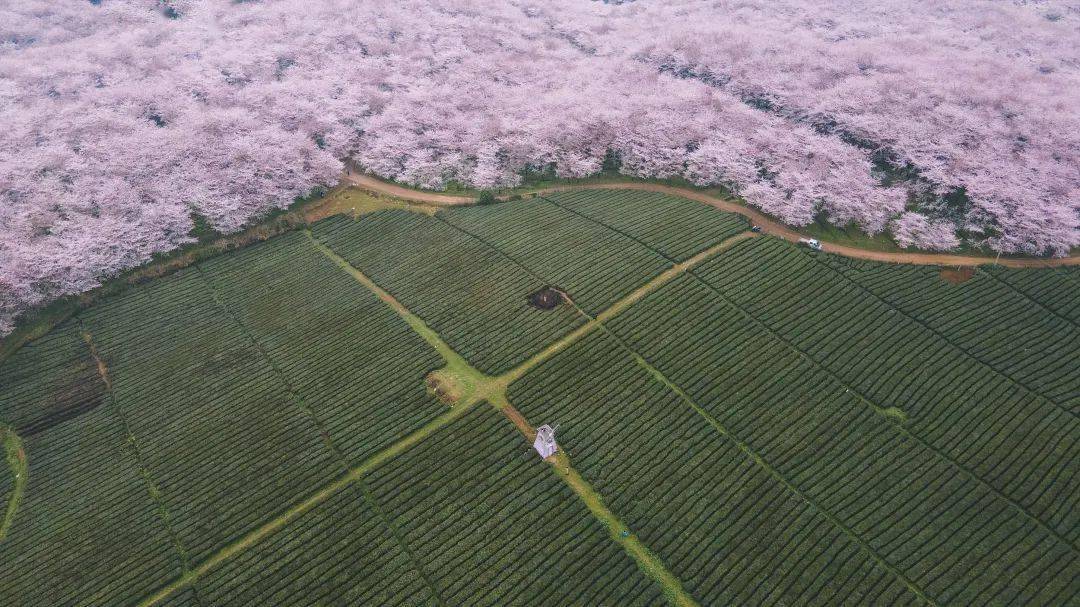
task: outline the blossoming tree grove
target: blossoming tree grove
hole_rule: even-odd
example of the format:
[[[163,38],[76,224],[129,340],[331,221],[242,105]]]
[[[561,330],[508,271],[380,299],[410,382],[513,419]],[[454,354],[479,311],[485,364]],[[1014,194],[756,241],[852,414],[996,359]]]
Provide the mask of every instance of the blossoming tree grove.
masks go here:
[[[620,172],[643,177],[683,177],[697,184],[725,184],[753,205],[795,226],[824,220],[891,235],[903,246],[950,250],[965,241],[1005,252],[1062,255],[1080,242],[1080,11],[1057,2],[860,2],[837,4],[797,0],[591,2],[587,0],[505,1],[434,0],[288,1],[96,0],[69,2],[25,0],[0,7],[0,333],[10,331],[17,313],[92,288],[102,280],[191,241],[196,217],[225,234],[336,180],[347,157],[380,176],[435,189],[452,180],[478,187],[515,186],[530,169],[576,178],[601,171],[605,158],[617,158]]]

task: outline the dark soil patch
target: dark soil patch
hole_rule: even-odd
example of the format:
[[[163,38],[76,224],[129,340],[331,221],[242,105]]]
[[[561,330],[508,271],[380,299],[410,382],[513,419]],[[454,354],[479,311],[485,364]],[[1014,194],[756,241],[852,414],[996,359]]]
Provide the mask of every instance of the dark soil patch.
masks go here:
[[[438,370],[431,373],[427,376],[425,381],[428,393],[438,399],[442,403],[451,406],[461,399],[463,392],[463,387],[459,379],[443,370]]]
[[[552,310],[565,301],[563,294],[557,287],[545,286],[545,287],[530,294],[527,299],[530,305],[538,309],[545,310]]]
[[[969,266],[963,266],[955,268],[943,268],[939,273],[940,278],[951,284],[959,284],[971,279],[976,274],[976,268]]]
[[[102,404],[104,399],[102,395],[98,395],[89,399],[72,404],[62,409],[52,411],[48,416],[35,419],[16,428],[16,433],[24,438],[35,435],[78,417],[93,410]]]
[[[34,417],[17,424],[16,433],[24,438],[34,435],[78,417],[95,409],[105,401],[104,385],[97,374],[77,373],[61,385],[53,387],[48,393],[43,395],[42,410]]]

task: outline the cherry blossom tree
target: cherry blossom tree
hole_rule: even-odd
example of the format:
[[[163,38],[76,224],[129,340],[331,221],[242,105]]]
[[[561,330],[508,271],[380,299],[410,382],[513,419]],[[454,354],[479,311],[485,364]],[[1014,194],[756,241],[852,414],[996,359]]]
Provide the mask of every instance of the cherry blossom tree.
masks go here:
[[[0,6],[0,333],[8,332],[19,312],[93,287],[101,281],[192,241],[196,219],[228,234],[336,180],[346,158],[381,176],[435,189],[452,181],[483,188],[518,185],[529,172],[578,177],[594,174],[615,157],[623,173],[652,178],[683,177],[701,185],[724,184],[754,205],[794,226],[821,219],[890,234],[905,246],[948,250],[967,240],[1002,251],[1063,254],[1080,243],[1080,40],[1077,11],[1064,3],[862,1],[840,4],[794,0],[685,0],[600,3],[583,0],[423,0],[200,1],[190,0],[21,1]]]

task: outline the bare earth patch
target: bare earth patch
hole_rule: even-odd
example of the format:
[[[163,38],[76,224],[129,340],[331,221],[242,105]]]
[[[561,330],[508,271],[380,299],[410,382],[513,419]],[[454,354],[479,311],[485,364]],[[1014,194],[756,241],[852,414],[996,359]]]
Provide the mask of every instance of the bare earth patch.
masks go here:
[[[445,369],[440,369],[429,373],[425,380],[428,393],[435,397],[444,404],[451,406],[460,401],[463,397],[465,393],[465,385],[459,377]]]
[[[565,301],[563,291],[557,287],[545,286],[545,287],[528,295],[528,300],[531,306],[541,310],[552,310]]]
[[[976,269],[971,266],[959,266],[955,268],[943,268],[939,274],[940,278],[952,284],[959,284],[971,279],[975,275]]]

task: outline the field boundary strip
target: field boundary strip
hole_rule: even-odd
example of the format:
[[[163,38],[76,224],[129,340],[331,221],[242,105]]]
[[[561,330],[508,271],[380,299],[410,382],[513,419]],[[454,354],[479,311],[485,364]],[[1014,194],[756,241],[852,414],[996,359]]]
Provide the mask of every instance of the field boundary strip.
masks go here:
[[[15,518],[20,503],[25,491],[28,478],[28,462],[21,438],[15,433],[14,429],[4,426],[0,426],[0,441],[3,445],[5,458],[13,478],[12,490],[4,512],[4,517],[0,524],[0,543],[2,543]]]
[[[1009,258],[941,253],[917,253],[877,251],[823,241],[823,251],[843,256],[872,261],[918,265],[962,266],[997,265],[1014,268],[1043,268],[1069,266],[1080,266],[1080,254],[1057,258]],[[808,236],[747,206],[687,188],[644,182],[614,182],[557,186],[520,192],[525,195],[601,189],[646,191],[667,194],[693,200],[727,212],[739,214],[761,227],[763,232],[794,243]],[[343,182],[371,191],[404,199],[446,206],[453,206],[475,204],[475,198],[419,190],[384,181],[369,175],[349,173],[342,176]]]
[[[896,423],[896,417],[887,407],[883,407],[870,399],[861,391],[854,387],[799,348],[724,294],[718,289],[690,271],[689,274],[693,279],[715,294],[755,326],[767,333],[841,386],[874,411],[893,422],[899,432],[934,453],[944,461],[955,467],[982,487],[1005,501],[1044,531],[1063,543],[1075,552],[1080,552],[1080,548],[1030,512],[1022,505],[987,482],[968,467],[950,458],[937,447],[928,443],[925,439],[911,432],[901,423]]]
[[[554,474],[575,493],[588,509],[591,515],[605,526],[611,539],[622,547],[636,562],[640,570],[659,584],[673,604],[680,607],[695,607],[699,605],[684,589],[681,580],[671,572],[659,557],[633,533],[621,538],[622,530],[630,530],[604,503],[602,497],[574,467],[568,455],[560,449],[544,461],[550,465]],[[488,401],[508,418],[530,444],[535,439],[536,430],[516,408],[511,404],[503,392]]]
[[[188,575],[191,570],[190,558],[178,535],[175,530],[169,510],[146,463],[127,418],[115,395],[108,366],[98,350],[92,334],[81,319],[77,319],[81,337],[85,341],[105,388],[107,406],[114,411],[122,426],[127,449],[134,460],[136,466],[145,483],[148,492],[155,505],[162,522],[180,561],[182,576]],[[196,603],[200,603],[196,592]]]

